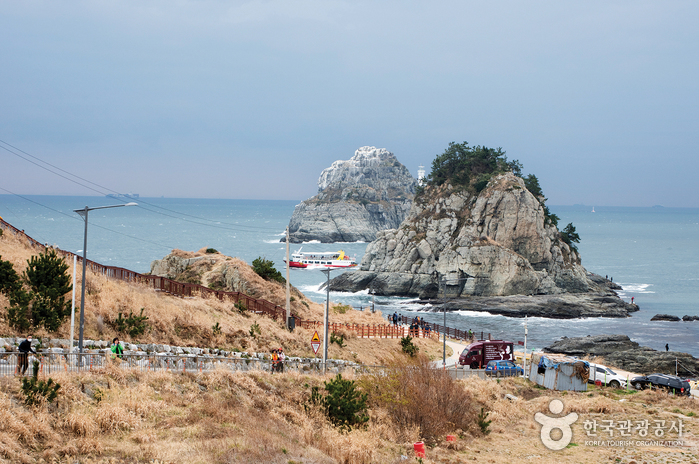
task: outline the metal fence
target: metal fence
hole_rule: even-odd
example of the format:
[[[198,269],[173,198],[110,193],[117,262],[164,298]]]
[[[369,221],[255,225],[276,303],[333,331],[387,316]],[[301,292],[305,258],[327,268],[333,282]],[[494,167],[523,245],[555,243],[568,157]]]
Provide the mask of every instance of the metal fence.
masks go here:
[[[222,300],[227,300],[243,306],[249,310],[258,314],[264,314],[276,320],[285,321],[286,313],[285,308],[263,299],[257,299],[243,293],[216,290],[196,284],[178,282],[164,277],[142,274],[123,268],[111,266],[106,266],[88,259],[85,266],[97,274],[102,274],[109,278],[135,283],[143,284],[160,291],[182,297],[191,297],[195,296],[212,297]],[[356,331],[358,337],[383,338],[401,338],[407,335],[423,338],[432,337],[446,332],[447,336],[458,340],[485,339],[485,332],[473,332],[470,336],[468,331],[443,326],[436,323],[429,323],[430,330],[415,329],[411,330],[401,326],[368,324],[332,324],[331,332],[343,327]],[[29,242],[31,246],[45,249],[46,245],[39,242],[0,218],[0,227],[16,235],[20,235]],[[304,321],[292,312],[291,317],[295,318],[295,326],[307,328],[323,327],[321,321]],[[69,258],[76,256],[78,261],[82,263],[82,257],[71,252],[55,248],[59,254]],[[411,318],[402,315],[400,319],[401,324],[410,324]],[[492,336],[488,333],[487,340]]]
[[[97,372],[109,365],[120,369],[145,372],[150,371],[166,371],[187,373],[210,372],[216,369],[225,369],[242,372],[253,371],[272,371],[272,360],[253,357],[243,358],[202,355],[126,354],[117,356],[110,353],[101,352],[99,353],[41,353],[37,356],[31,354],[28,358],[28,367],[25,374],[30,377],[33,373],[33,361],[39,361],[39,373],[50,375],[60,372]],[[289,357],[275,371],[293,372],[319,374],[323,372],[323,360]],[[334,374],[349,371],[360,373],[368,372],[378,368],[378,366],[366,366],[339,360],[328,360],[327,372]],[[0,356],[0,376],[20,375],[19,353],[5,353]]]

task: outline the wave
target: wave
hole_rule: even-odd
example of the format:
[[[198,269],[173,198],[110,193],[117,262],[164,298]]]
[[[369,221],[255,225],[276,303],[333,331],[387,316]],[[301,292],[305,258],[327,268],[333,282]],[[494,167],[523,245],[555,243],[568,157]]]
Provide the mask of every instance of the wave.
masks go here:
[[[263,240],[264,243],[273,244],[278,244],[283,243],[278,240],[272,239],[270,240]]]
[[[657,292],[649,290],[647,289],[654,284],[632,283],[620,283],[619,285],[621,286],[624,292],[636,293],[647,294],[653,294]]]

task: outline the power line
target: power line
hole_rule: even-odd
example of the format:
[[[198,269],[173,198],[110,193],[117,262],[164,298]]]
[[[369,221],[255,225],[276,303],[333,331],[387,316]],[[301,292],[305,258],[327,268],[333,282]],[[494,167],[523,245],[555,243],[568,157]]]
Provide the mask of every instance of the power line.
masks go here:
[[[10,194],[14,195],[27,201],[50,210],[74,220],[78,221],[82,220],[77,217],[73,215],[65,213],[59,210],[57,210],[48,206],[30,199],[23,196],[10,191],[0,186],[0,189]],[[119,232],[93,223],[91,227],[96,227],[104,230],[136,240],[166,248],[171,250],[177,247],[172,247],[164,245],[160,243],[155,242]],[[45,240],[41,240],[45,242]]]
[[[0,139],[0,148],[40,168],[69,181],[92,191],[106,196],[109,192],[114,195],[125,197],[125,195],[117,191],[101,185],[71,173],[59,167],[47,162],[16,147]],[[204,226],[237,231],[242,229],[253,231],[258,230],[269,231],[271,230],[278,231],[278,229],[255,226],[250,226],[214,220],[198,216],[180,212],[151,203],[139,198],[139,206],[140,208],[153,213]],[[207,224],[189,220],[181,217],[173,216],[141,206],[140,203],[175,214],[213,223],[215,224]],[[68,177],[27,158],[31,158],[63,173],[95,186],[102,190],[91,187]],[[221,227],[219,224],[223,224],[232,226],[232,228]],[[7,145],[10,149],[1,144]],[[19,152],[27,156],[22,156]]]

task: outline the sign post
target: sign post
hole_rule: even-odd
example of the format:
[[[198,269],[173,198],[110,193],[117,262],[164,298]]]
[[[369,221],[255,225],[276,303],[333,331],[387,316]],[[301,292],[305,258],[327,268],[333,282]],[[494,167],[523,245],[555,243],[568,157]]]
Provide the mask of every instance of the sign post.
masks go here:
[[[321,343],[320,342],[319,336],[317,331],[315,331],[311,341],[311,345],[315,355],[317,353]]]

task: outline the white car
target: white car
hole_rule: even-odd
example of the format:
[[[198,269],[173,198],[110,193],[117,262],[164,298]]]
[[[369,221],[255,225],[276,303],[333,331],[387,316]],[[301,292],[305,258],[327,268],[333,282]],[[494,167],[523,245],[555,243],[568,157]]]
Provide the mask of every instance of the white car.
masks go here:
[[[589,383],[595,383],[595,381],[599,381],[604,385],[614,388],[626,388],[627,378],[615,372],[610,368],[602,365],[590,363],[590,372]]]

